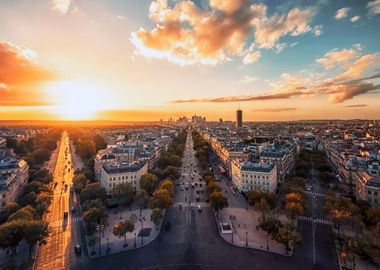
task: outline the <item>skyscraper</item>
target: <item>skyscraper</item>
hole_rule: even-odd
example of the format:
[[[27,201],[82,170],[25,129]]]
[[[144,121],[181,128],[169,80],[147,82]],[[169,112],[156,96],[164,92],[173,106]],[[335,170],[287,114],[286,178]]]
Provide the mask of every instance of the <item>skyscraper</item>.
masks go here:
[[[243,125],[243,114],[241,109],[239,108],[236,112],[236,126],[237,128],[241,128]]]

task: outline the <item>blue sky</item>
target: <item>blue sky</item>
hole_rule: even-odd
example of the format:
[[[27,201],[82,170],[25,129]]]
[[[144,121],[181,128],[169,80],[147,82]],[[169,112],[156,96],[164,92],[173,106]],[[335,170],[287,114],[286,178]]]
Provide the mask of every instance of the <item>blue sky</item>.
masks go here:
[[[89,108],[83,118],[112,118],[134,120],[150,120],[196,112],[212,119],[233,119],[235,110],[240,104],[248,120],[289,120],[319,118],[379,118],[379,99],[380,43],[379,31],[380,19],[380,0],[366,1],[294,1],[204,0],[184,1],[144,0],[135,1],[105,0],[24,0],[12,1],[0,0],[0,56],[8,61],[0,60],[0,118],[20,118],[31,115],[52,119],[71,118],[80,112],[79,108]],[[89,101],[78,102],[69,97],[65,86],[84,96],[94,93]],[[19,100],[26,96],[33,96],[33,100]],[[29,78],[36,72],[39,74],[34,81]],[[61,112],[68,110],[74,112],[66,116]],[[20,78],[16,84],[14,77]]]

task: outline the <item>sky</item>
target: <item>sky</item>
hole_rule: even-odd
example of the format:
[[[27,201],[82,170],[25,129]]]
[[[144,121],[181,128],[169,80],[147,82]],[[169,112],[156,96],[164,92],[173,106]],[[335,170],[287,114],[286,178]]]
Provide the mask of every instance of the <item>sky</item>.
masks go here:
[[[380,119],[380,0],[365,1],[349,0],[290,1],[210,0],[35,0],[0,0],[0,120],[79,120],[152,121],[193,114],[205,116],[209,120],[234,120],[236,108],[242,108],[245,121],[320,119]]]

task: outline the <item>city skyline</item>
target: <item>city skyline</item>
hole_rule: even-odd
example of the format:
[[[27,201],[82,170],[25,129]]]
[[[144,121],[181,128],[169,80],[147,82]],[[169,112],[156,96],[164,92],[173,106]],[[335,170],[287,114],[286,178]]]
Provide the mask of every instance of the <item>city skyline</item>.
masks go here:
[[[240,0],[227,2],[219,0],[173,1],[158,0],[128,1],[110,1],[39,0],[35,1],[0,1],[0,115],[0,120],[102,120],[125,121],[153,121],[197,113],[206,116],[207,120],[234,120],[236,109],[240,106],[244,114],[244,121],[255,121],[321,119],[379,119],[380,109],[378,105],[380,84],[380,45],[376,30],[380,20],[380,1],[291,1],[279,4],[274,1],[256,1]]]

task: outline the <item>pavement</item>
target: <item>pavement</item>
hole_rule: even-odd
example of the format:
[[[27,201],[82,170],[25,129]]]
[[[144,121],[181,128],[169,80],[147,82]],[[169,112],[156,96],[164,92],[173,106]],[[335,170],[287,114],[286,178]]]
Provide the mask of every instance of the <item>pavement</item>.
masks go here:
[[[238,208],[227,208],[220,212],[220,222],[225,222],[229,223],[232,227],[233,233],[220,233],[223,239],[235,246],[257,249],[286,256],[291,256],[293,250],[287,253],[284,245],[268,237],[265,231],[257,229],[258,223],[259,213],[250,208],[248,211],[246,209]],[[234,217],[231,220],[230,217]]]
[[[74,245],[81,243],[80,230],[80,217],[78,211],[72,214],[71,207],[78,209],[78,199],[75,193],[70,191],[74,171],[72,165],[72,160],[70,152],[69,139],[67,132],[63,132],[57,156],[53,177],[52,190],[53,188],[53,200],[48,210],[43,219],[48,222],[51,232],[47,239],[46,244],[37,248],[35,262],[33,268],[38,270],[41,269],[55,270],[62,269],[68,269],[70,262],[83,258],[83,254],[79,256],[74,255]],[[67,213],[66,218],[64,213]]]
[[[108,211],[108,220],[109,226],[104,228],[96,234],[97,239],[100,239],[100,248],[98,243],[91,247],[87,243],[89,257],[94,258],[133,249],[140,248],[149,244],[159,235],[161,229],[162,221],[157,226],[152,222],[150,218],[152,211],[151,209],[142,209],[140,217],[140,210],[137,208],[133,210],[126,209],[119,211],[116,209]],[[113,233],[113,227],[118,223],[129,219],[134,214],[137,218],[135,225],[135,230],[131,233],[126,233],[126,239],[117,237]],[[89,240],[88,236],[87,240]]]

